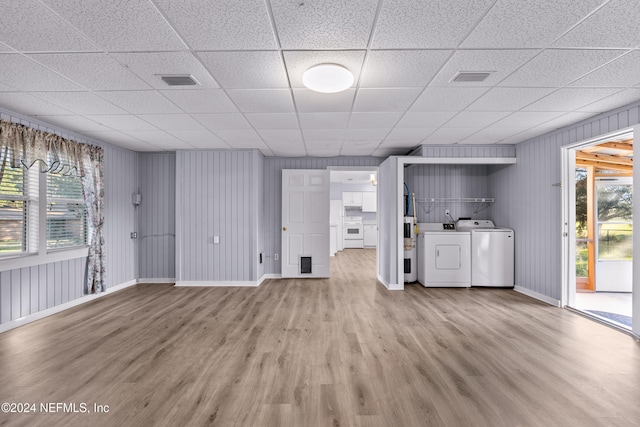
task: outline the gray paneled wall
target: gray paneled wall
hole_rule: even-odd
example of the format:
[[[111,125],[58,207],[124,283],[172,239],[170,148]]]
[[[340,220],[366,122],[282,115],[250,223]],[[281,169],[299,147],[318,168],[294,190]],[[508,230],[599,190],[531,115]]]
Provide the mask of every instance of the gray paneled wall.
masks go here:
[[[398,279],[398,238],[398,222],[397,205],[394,201],[399,200],[400,194],[398,194],[397,177],[398,170],[397,165],[398,160],[396,156],[392,156],[380,164],[378,172],[379,199],[378,206],[378,212],[379,244],[377,248],[378,252],[379,267],[378,274],[390,287],[395,287],[399,286]],[[386,201],[381,204],[380,201]]]
[[[640,103],[636,103],[614,110],[557,130],[516,145],[518,163],[508,167],[490,167],[489,186],[495,193],[497,201],[493,207],[492,213],[498,224],[514,228],[516,249],[515,282],[519,286],[557,300],[561,300],[561,188],[553,185],[561,182],[561,147],[566,145],[638,124],[640,112]]]
[[[107,288],[137,279],[136,264],[136,244],[129,237],[129,232],[135,230],[136,220],[131,200],[131,193],[137,186],[137,153],[92,140],[85,137],[0,108],[0,115],[4,120],[9,120],[66,137],[79,142],[100,145],[104,148],[105,198],[105,223],[106,281]],[[80,298],[82,294],[85,281],[86,259],[81,258],[0,272],[0,324]]]
[[[0,323],[4,323],[63,304],[83,296],[84,281],[86,276],[86,259],[82,258],[0,272]]]
[[[137,230],[137,219],[131,196],[138,188],[138,154],[134,152],[104,144],[105,163],[104,167],[105,183],[105,221],[104,225],[106,260],[106,276],[107,288],[137,279],[137,241],[130,238],[130,233]]]
[[[325,158],[287,158],[265,157],[264,162],[264,180],[263,184],[264,200],[259,214],[263,215],[262,221],[265,243],[264,247],[266,258],[264,274],[281,274],[280,260],[274,261],[274,254],[280,254],[281,246],[281,226],[282,218],[281,211],[282,183],[282,169],[325,169],[330,166],[346,166],[350,167],[365,166],[378,166],[383,159],[375,157],[347,157]]]
[[[176,209],[175,196],[176,157],[174,153],[139,153],[139,162],[140,192],[143,201],[138,208],[139,222],[139,278],[163,278],[168,279],[175,278],[175,213]]]
[[[257,231],[252,225],[258,223],[258,215],[262,214],[259,208],[259,190],[255,185],[255,176],[260,170],[258,162],[262,160],[252,151],[178,151],[176,157],[176,242],[177,246],[176,275],[178,281],[257,281]],[[218,236],[220,243],[214,243],[214,236]]]
[[[433,198],[455,198],[492,197],[488,188],[488,166],[484,165],[421,164],[409,166],[405,170],[405,179],[410,191],[416,195],[416,199]],[[416,203],[418,222],[447,222],[451,221],[444,215],[445,209],[449,209],[453,218],[468,217],[485,219],[489,217],[488,205],[451,202],[441,203]]]
[[[477,157],[515,157],[517,152],[514,145],[490,145],[486,146],[480,145],[422,145],[413,150],[409,155],[423,157],[460,157],[464,158]]]

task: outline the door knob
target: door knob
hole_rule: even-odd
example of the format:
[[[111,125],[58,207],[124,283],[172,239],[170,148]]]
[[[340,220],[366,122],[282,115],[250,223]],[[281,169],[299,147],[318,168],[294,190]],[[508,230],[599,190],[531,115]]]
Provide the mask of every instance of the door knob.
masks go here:
[[[283,231],[286,231],[287,229],[286,225],[284,228],[283,226]]]

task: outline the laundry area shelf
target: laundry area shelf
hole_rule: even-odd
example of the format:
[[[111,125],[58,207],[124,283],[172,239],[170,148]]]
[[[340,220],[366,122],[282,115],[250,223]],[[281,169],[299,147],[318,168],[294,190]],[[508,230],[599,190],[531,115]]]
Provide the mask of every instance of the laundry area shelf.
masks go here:
[[[418,198],[415,200],[417,204],[427,205],[423,207],[425,213],[430,213],[436,206],[467,205],[477,205],[477,207],[474,211],[475,214],[489,207],[490,204],[495,202],[495,198],[487,197],[476,197],[474,198]]]

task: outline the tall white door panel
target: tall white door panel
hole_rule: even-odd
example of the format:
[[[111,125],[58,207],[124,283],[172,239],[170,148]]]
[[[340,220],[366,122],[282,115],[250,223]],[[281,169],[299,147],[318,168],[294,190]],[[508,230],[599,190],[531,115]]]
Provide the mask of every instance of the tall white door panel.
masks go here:
[[[282,170],[282,277],[329,277],[329,263],[330,241],[329,229],[330,207],[330,187],[329,170]]]

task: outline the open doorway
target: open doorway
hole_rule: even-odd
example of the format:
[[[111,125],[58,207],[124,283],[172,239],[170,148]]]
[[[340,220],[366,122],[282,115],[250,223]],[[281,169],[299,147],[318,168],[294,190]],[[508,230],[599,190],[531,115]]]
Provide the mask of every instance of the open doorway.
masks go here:
[[[570,187],[564,192],[570,212],[568,224],[569,246],[569,268],[570,277],[567,284],[567,305],[599,320],[627,330],[632,330],[633,306],[632,254],[633,214],[633,134],[629,132],[601,139],[585,142],[570,148],[566,161],[567,174],[571,174]]]
[[[347,251],[365,251],[370,255],[367,259],[375,259],[376,263],[371,265],[372,269],[376,268],[377,262],[378,228],[377,212],[378,208],[378,174],[377,167],[330,167],[330,256],[339,257]]]

